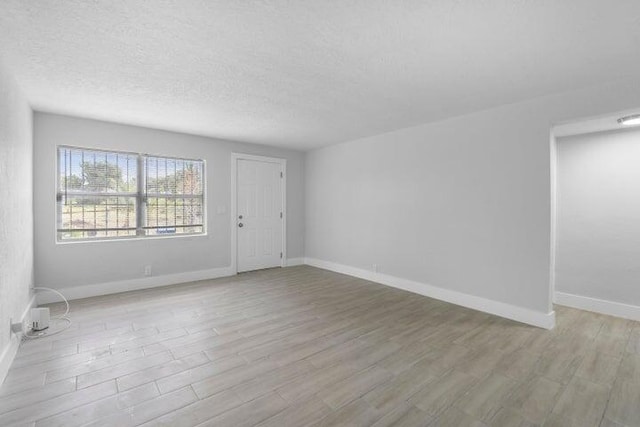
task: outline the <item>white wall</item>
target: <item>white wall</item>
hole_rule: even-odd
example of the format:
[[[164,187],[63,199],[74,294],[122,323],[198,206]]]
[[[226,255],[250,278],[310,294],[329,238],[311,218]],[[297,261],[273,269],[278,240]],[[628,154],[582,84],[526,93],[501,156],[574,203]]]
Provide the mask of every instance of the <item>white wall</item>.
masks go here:
[[[33,252],[32,157],[33,152],[32,133],[32,111],[13,78],[0,62],[0,385],[17,348],[17,339],[10,340],[9,323],[11,318],[19,322],[29,302],[30,294],[29,289],[33,282]]]
[[[629,129],[623,131],[598,133],[561,138],[557,141],[558,165],[557,183],[558,187],[556,282],[556,291],[575,295],[638,306],[640,310],[640,129]]]
[[[546,326],[551,308],[550,275],[550,212],[551,208],[550,161],[550,129],[555,122],[640,106],[640,87],[632,83],[615,83],[593,88],[541,98],[341,144],[309,152],[306,161],[306,218],[305,255],[309,258],[370,271],[376,263],[381,274],[429,285],[446,290],[451,300],[480,308],[487,306],[487,300],[505,303],[493,311],[505,316]]]
[[[109,283],[107,287],[99,287],[100,292],[106,289],[122,291],[134,286],[161,282],[183,281],[187,278],[207,277],[230,265],[230,205],[231,199],[230,156],[232,152],[238,152],[287,158],[287,244],[288,258],[303,257],[304,188],[303,179],[304,156],[301,152],[233,142],[105,122],[36,112],[34,122],[34,148],[35,266],[35,280],[38,285],[70,290],[70,296],[74,298],[93,294],[87,286]],[[66,145],[139,152],[162,155],[201,158],[207,161],[207,190],[206,199],[208,235],[162,239],[146,239],[56,244],[55,191],[56,163],[56,145]],[[154,278],[148,279],[143,278],[144,265],[151,265]],[[180,273],[201,272],[195,275],[184,276]],[[225,213],[218,213],[220,208],[224,208]]]

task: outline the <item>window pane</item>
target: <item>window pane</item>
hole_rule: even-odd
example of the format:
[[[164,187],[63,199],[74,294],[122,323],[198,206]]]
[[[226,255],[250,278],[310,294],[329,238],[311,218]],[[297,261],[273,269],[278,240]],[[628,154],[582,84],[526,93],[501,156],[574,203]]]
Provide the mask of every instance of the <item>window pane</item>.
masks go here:
[[[201,197],[191,197],[187,198],[173,197],[150,197],[147,199],[146,214],[146,222],[145,231],[146,235],[164,235],[183,234],[200,233],[204,232],[203,223],[203,201]]]
[[[145,169],[146,193],[150,195],[203,195],[203,162],[198,160],[187,160],[161,157],[145,156]]]
[[[75,192],[110,193],[137,193],[137,156],[129,153],[116,153],[70,148],[60,148],[58,161],[60,177],[59,182],[59,191],[67,194]]]
[[[58,240],[136,236],[136,198],[138,190],[137,178],[138,174],[137,155],[128,153],[108,152],[67,147],[59,147],[58,152],[58,219]]]
[[[63,196],[59,204],[59,214],[60,220],[58,230],[59,240],[132,236],[136,236],[136,197],[96,196],[75,196]]]

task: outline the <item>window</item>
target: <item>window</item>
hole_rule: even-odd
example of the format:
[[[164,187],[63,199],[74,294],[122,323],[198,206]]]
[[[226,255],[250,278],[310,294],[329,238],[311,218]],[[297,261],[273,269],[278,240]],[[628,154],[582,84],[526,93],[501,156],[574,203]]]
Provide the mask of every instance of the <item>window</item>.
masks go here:
[[[59,241],[156,236],[204,234],[204,161],[117,152],[111,152],[70,147],[58,147],[57,233]]]

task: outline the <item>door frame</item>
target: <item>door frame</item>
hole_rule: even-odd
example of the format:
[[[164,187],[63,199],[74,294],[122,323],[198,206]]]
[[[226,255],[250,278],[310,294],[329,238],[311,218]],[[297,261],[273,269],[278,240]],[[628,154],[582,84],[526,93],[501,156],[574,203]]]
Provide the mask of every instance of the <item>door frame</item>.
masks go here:
[[[281,210],[283,214],[282,221],[282,255],[280,267],[286,266],[287,248],[286,242],[287,232],[286,187],[286,177],[287,179],[286,167],[287,159],[232,152],[231,155],[231,210],[231,266],[232,274],[238,274],[238,256],[237,252],[238,248],[237,216],[237,173],[239,160],[249,160],[280,164],[282,175],[281,189],[282,195],[282,205]]]

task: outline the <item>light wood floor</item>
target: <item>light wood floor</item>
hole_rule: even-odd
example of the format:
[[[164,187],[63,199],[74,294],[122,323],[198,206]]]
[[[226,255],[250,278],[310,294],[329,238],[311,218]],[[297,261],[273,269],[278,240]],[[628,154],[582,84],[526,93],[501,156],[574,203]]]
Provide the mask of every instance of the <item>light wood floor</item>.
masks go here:
[[[0,425],[72,426],[81,425],[126,426],[140,425],[201,426],[397,425],[408,426],[640,426],[640,325],[633,322],[557,306],[557,329],[546,331],[358,279],[305,266],[241,274],[235,277],[72,302],[73,327],[60,335],[24,343],[0,392]]]

